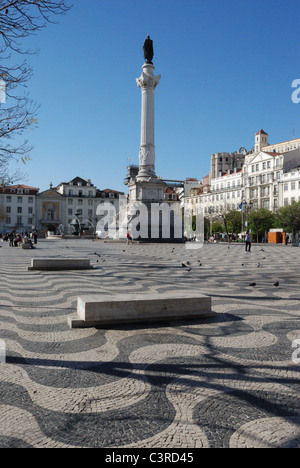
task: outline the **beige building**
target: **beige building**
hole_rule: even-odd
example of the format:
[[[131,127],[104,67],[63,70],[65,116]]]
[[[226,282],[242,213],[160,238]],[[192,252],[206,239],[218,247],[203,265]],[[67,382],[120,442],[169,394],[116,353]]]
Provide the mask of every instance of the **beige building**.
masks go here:
[[[205,185],[192,188],[186,197],[187,206],[192,206],[195,213],[197,206],[201,206],[205,215],[220,213],[240,208],[242,202],[252,209],[264,208],[275,211],[281,207],[296,201],[300,201],[300,182],[298,178],[300,174],[300,139],[290,140],[272,145],[268,144],[268,135],[262,128],[255,136],[254,148],[247,152],[245,148],[240,148],[239,152],[233,153],[215,153],[211,155],[211,169]]]

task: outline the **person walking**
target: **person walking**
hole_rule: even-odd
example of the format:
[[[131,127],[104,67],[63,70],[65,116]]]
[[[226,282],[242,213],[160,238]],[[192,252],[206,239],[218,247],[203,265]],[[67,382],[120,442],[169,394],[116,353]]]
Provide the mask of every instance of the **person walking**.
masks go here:
[[[246,253],[251,253],[251,239],[249,231],[247,231],[245,238],[245,249]]]
[[[285,245],[287,246],[289,242],[289,234],[286,234],[285,239]]]
[[[132,238],[129,231],[127,233],[127,244],[132,243],[133,243],[132,240]]]

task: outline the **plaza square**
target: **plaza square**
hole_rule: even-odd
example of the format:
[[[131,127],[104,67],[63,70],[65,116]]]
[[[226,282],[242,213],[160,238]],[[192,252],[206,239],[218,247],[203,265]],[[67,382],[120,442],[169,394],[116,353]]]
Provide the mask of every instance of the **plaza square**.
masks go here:
[[[276,245],[255,246],[251,254],[245,254],[243,245],[205,244],[202,249],[188,251],[184,245],[135,243],[130,245],[122,243],[85,240],[41,240],[36,251],[13,249],[1,244],[1,317],[0,338],[6,342],[6,364],[1,364],[0,386],[1,402],[0,447],[106,447],[123,448],[278,447],[300,448],[300,431],[299,364],[294,358],[296,349],[292,347],[294,340],[299,339],[299,288],[298,249]],[[114,295],[120,292],[134,295],[145,291],[161,293],[180,290],[196,290],[212,297],[216,317],[210,319],[140,324],[127,324],[111,327],[70,330],[66,319],[76,311],[76,299],[81,293]],[[31,257],[91,258],[92,270],[60,272],[50,271],[27,271]],[[181,265],[190,262],[190,272]]]

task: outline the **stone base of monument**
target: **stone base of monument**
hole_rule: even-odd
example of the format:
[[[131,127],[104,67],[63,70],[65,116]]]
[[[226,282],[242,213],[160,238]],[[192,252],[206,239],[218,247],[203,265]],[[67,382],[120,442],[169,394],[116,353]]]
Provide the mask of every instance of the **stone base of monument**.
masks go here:
[[[132,295],[133,294],[101,295],[84,296],[78,298],[77,316],[72,316],[68,318],[68,323],[71,328],[85,328],[112,325],[124,323],[154,322],[163,321],[189,319],[198,319],[212,317],[216,315],[212,310],[212,306],[211,297],[206,296],[198,293],[186,292],[177,292],[176,291],[161,294],[147,293]]]
[[[36,270],[48,270],[52,271],[59,270],[76,270],[89,269],[94,268],[90,264],[90,259],[82,258],[35,258],[31,260],[31,266],[27,268],[29,271]]]

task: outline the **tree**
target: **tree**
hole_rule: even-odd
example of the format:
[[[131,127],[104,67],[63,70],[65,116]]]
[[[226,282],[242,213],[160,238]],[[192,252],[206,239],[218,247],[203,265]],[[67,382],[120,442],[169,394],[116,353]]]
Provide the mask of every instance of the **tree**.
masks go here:
[[[229,232],[236,235],[241,232],[242,220],[242,215],[241,211],[235,210],[233,210],[227,213],[226,214],[226,221],[228,228]]]
[[[224,207],[224,209],[220,211],[220,215],[223,221],[224,226],[228,241],[231,242],[230,232],[232,234],[237,234],[241,231],[242,217],[242,216],[241,212],[237,211],[238,210],[226,211]]]
[[[22,142],[15,142],[29,128],[37,127],[37,113],[38,105],[30,99],[28,94],[23,91],[32,75],[32,69],[25,59],[19,64],[17,57],[37,53],[25,48],[24,41],[27,37],[35,34],[42,29],[58,15],[64,14],[72,7],[67,5],[65,0],[2,0],[0,7],[0,52],[1,56],[0,71],[0,82],[5,84],[5,88],[7,105],[0,103],[0,178],[2,183],[7,183],[9,163],[13,160],[21,160],[24,164],[30,159],[29,154],[32,148],[26,140]]]
[[[294,239],[296,234],[300,229],[300,202],[295,202],[290,205],[281,208],[276,214],[275,223],[276,221],[276,227],[279,227],[283,229],[287,232],[292,232],[292,238]]]
[[[257,235],[257,243],[259,240],[260,235],[264,236],[274,225],[274,214],[270,210],[263,208],[251,212],[249,216],[249,227],[253,233]]]
[[[213,234],[218,233],[223,233],[224,229],[224,225],[223,222],[219,221],[214,221],[212,224],[212,232]]]

